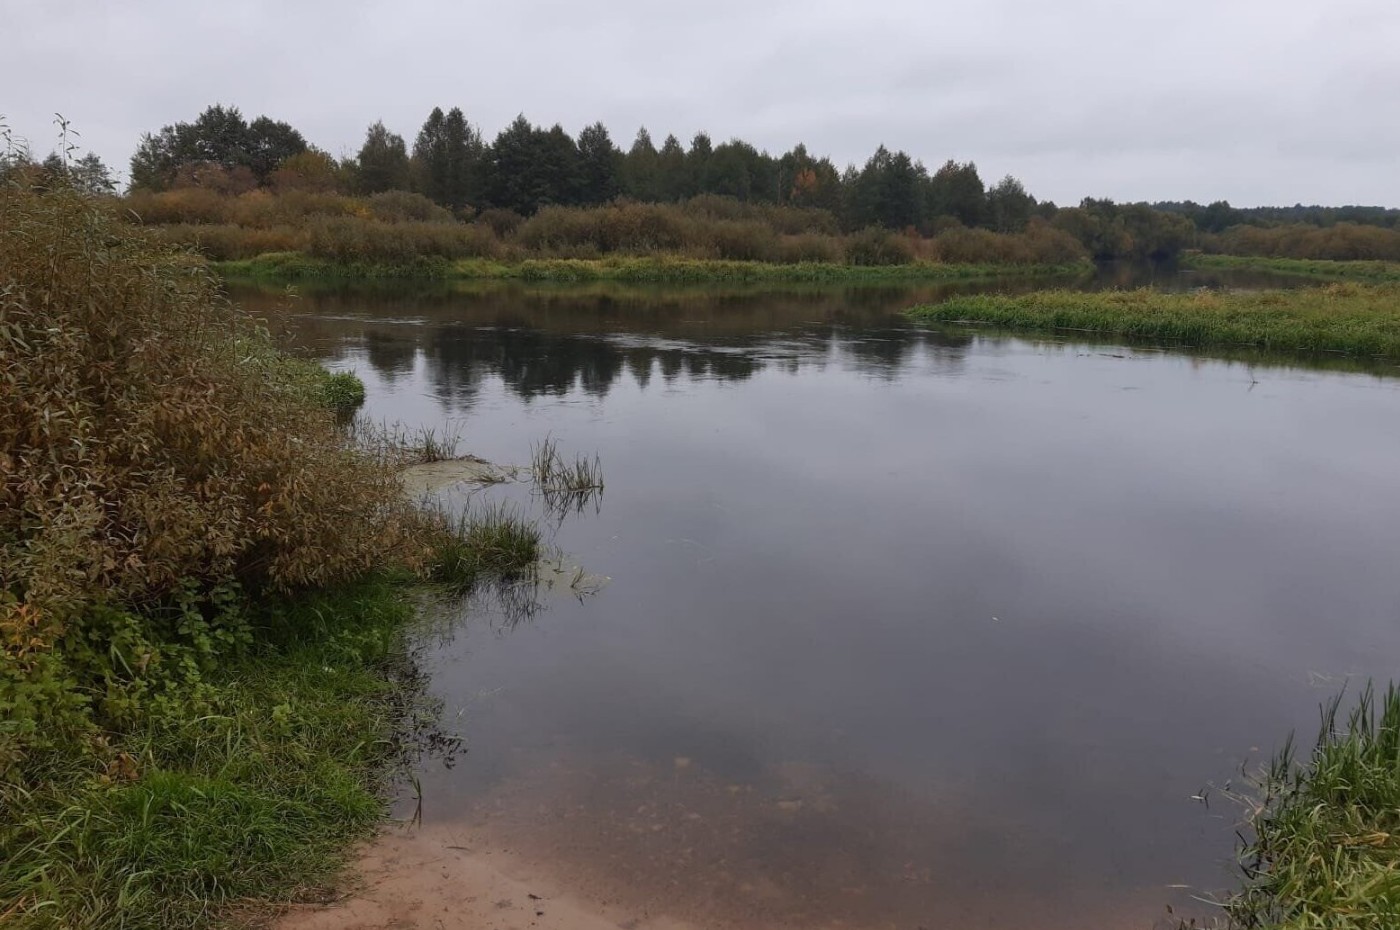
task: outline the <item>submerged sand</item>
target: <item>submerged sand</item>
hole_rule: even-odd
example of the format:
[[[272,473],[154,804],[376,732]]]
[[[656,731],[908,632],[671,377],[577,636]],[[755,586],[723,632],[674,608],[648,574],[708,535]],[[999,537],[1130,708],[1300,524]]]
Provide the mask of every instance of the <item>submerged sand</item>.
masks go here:
[[[523,467],[497,465],[475,456],[468,455],[463,457],[414,465],[400,470],[400,479],[407,494],[415,499],[446,490],[456,485],[470,484],[486,485],[518,480],[524,471]]]
[[[275,925],[280,930],[553,930],[693,930],[695,925],[604,901],[593,901],[559,886],[508,850],[490,845],[468,831],[440,827],[424,829],[394,827],[366,847],[358,865],[359,884],[348,897],[334,904],[293,910]]]

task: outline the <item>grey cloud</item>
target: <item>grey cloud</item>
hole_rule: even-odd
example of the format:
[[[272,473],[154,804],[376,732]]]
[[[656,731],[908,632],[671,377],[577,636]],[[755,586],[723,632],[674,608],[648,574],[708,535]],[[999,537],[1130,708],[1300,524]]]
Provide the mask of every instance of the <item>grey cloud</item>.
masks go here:
[[[1400,86],[1400,7],[1389,0],[1182,0],[1172,4],[1133,4],[1110,0],[1007,0],[859,3],[818,0],[713,0],[707,4],[541,0],[491,4],[410,0],[192,3],[169,0],[0,0],[0,19],[10,40],[0,66],[0,114],[42,154],[50,148],[52,111],[62,111],[109,164],[123,168],[140,135],[220,102],[287,120],[324,148],[339,154],[356,151],[366,125],[378,117],[410,139],[432,105],[461,105],[490,137],[518,113],[574,131],[601,118],[624,145],[644,123],[656,139],[708,130],[717,141],[737,135],[776,153],[799,141],[841,163],[861,163],[878,144],[905,149],[931,167],[950,157],[976,160],[988,179],[1015,173],[1036,195],[1069,203],[1087,195],[1137,199],[1225,197],[1236,203],[1358,202],[1400,205],[1400,175],[1391,168],[1400,133],[1388,116]]]

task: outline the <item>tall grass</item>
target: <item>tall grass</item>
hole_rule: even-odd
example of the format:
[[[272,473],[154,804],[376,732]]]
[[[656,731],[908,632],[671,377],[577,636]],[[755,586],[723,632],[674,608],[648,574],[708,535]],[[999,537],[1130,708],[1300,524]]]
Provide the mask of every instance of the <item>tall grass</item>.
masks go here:
[[[1343,721],[1340,696],[1324,708],[1320,735],[1306,758],[1298,758],[1290,741],[1258,777],[1249,823],[1251,834],[1242,849],[1243,889],[1223,902],[1232,927],[1277,930],[1375,930],[1400,926],[1400,693],[1393,684],[1379,697],[1368,684]]]
[[[562,517],[571,511],[581,513],[589,503],[597,505],[605,491],[600,458],[595,455],[592,459],[578,454],[571,463],[559,451],[557,442],[551,436],[532,447],[531,470],[535,488],[541,497],[548,512]]]
[[[458,590],[468,590],[486,581],[514,581],[530,575],[535,569],[542,553],[540,528],[507,503],[493,503],[465,509],[454,518],[443,511],[439,512],[440,537],[433,542],[435,555],[430,578]]]
[[[1089,293],[1046,291],[1017,296],[968,296],[910,310],[911,317],[926,322],[964,322],[1043,331],[1070,331],[1188,346],[1245,346],[1289,352],[1329,352],[1400,359],[1400,286],[1339,284],[1323,287],[1279,291],[1166,293],[1148,289]]]

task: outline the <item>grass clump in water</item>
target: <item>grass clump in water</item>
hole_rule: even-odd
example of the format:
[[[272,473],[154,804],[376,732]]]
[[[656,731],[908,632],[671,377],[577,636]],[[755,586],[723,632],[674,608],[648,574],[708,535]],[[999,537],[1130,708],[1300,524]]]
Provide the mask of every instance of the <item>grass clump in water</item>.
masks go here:
[[[1393,684],[1379,697],[1369,685],[1343,723],[1339,720],[1341,697],[1325,707],[1320,735],[1307,760],[1297,760],[1290,740],[1259,778],[1250,821],[1253,837],[1243,846],[1244,889],[1223,902],[1231,927],[1277,930],[1376,930],[1400,926],[1400,693]]]
[[[591,459],[579,454],[571,463],[559,452],[557,441],[547,438],[532,448],[531,472],[536,490],[542,498],[548,511],[561,517],[571,511],[581,512],[589,502],[597,504],[604,490],[601,460],[596,455]]]
[[[538,526],[507,504],[499,503],[477,508],[469,508],[454,519],[441,512],[437,517],[439,530],[433,543],[434,557],[430,578],[456,589],[469,589],[484,582],[517,580],[530,574],[538,564],[542,553],[541,533]]]
[[[334,413],[347,416],[364,404],[366,393],[363,381],[353,372],[326,372],[321,388],[323,401]]]
[[[1347,284],[1291,290],[1166,293],[1148,289],[1083,293],[1056,289],[1017,296],[972,295],[910,310],[912,318],[926,322],[966,322],[1042,331],[1064,330],[1190,346],[1243,346],[1289,352],[1329,352],[1400,359],[1400,286]]]

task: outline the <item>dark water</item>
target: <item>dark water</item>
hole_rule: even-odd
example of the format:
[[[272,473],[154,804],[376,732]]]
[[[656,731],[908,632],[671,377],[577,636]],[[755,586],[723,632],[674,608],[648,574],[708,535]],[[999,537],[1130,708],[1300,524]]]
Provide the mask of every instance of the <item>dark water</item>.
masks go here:
[[[554,543],[609,584],[593,597],[556,596],[524,623],[484,605],[428,654],[435,688],[470,748],[452,769],[429,761],[421,774],[426,822],[461,822],[592,893],[714,926],[873,927],[1153,927],[1170,903],[1209,916],[1190,896],[1227,887],[1237,808],[1213,790],[1209,807],[1190,798],[1266,755],[1294,727],[1311,737],[1318,703],[1355,676],[1391,677],[1400,648],[1399,379],[1260,359],[1232,360],[906,325],[897,310],[936,295],[932,289],[781,292],[664,292],[598,289],[314,293],[281,310],[270,296],[239,295],[314,352],[365,377],[370,417],[460,430],[465,448],[494,462],[524,463],[532,442],[551,433],[566,450],[600,454],[608,486],[599,511],[563,521]],[[496,490],[529,504],[527,487]]]

